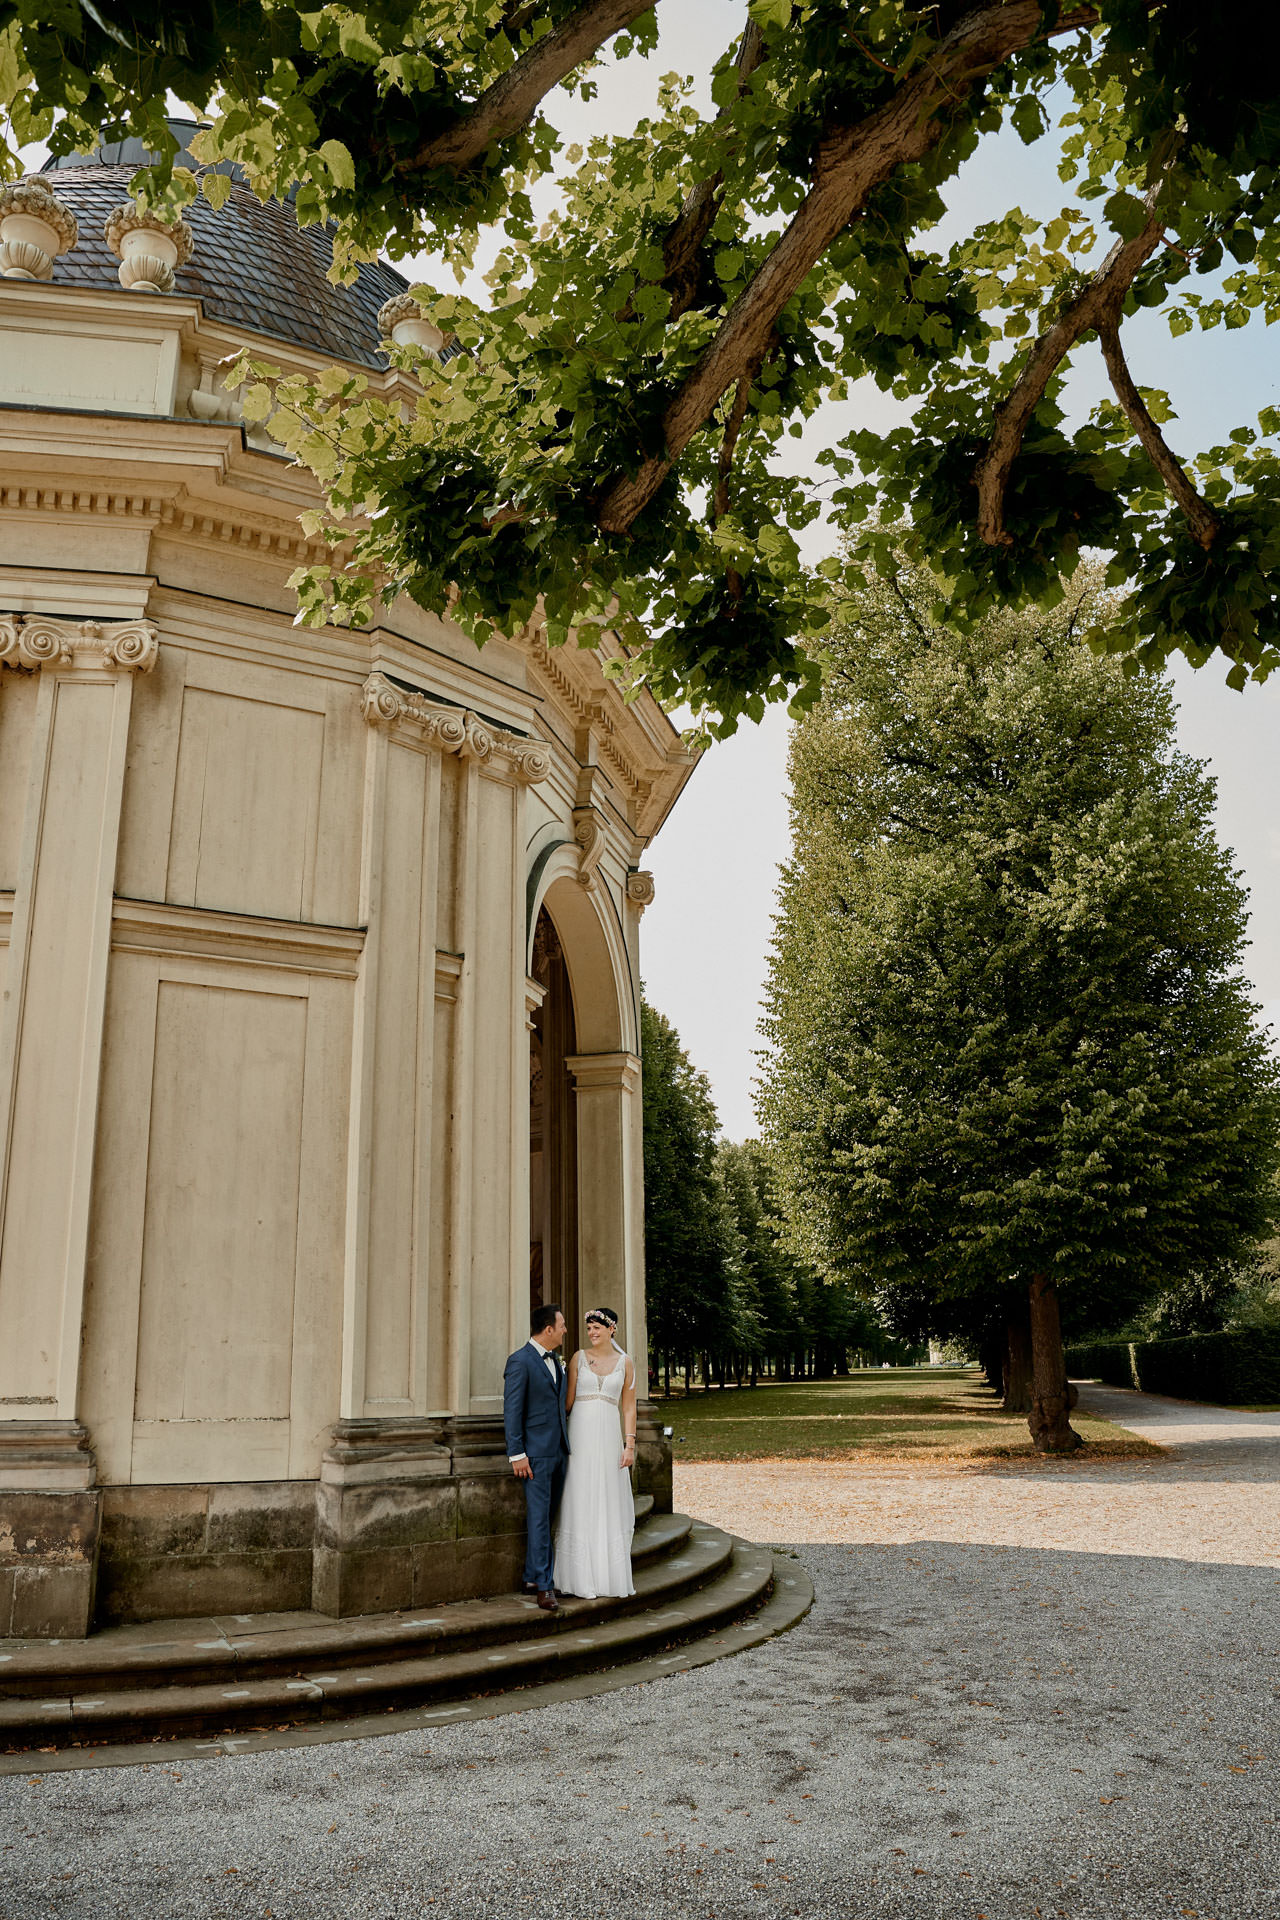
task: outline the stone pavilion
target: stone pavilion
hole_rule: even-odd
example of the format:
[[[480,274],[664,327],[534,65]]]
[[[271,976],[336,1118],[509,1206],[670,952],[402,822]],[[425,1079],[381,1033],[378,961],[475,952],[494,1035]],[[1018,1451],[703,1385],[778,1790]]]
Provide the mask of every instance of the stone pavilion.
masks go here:
[[[598,651],[494,641],[481,652],[444,618],[398,603],[369,631],[295,627],[288,575],[313,552],[298,523],[316,488],[222,388],[219,365],[248,345],[287,371],[360,368],[378,391],[412,400],[415,383],[378,350],[389,329],[431,347],[441,338],[387,265],[365,265],[351,288],[330,285],[328,237],[234,183],[223,209],[198,200],[175,236],[129,202],[140,149],[113,146],[0,192],[0,1635],[75,1637],[109,1621],[311,1608],[338,1617],[509,1590],[522,1558],[522,1500],[505,1458],[499,1417],[504,1356],[526,1333],[530,1301],[611,1305],[646,1380],[638,1027],[640,915],[653,894],[643,855],[687,779],[693,759],[655,701],[624,703]],[[637,1489],[670,1506],[669,1453],[643,1407]]]

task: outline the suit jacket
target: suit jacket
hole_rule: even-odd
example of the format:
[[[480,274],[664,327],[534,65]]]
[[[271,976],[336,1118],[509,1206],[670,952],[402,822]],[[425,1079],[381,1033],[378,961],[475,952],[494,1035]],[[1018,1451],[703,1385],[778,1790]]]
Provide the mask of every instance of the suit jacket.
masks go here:
[[[526,1454],[530,1459],[554,1457],[569,1451],[566,1404],[567,1376],[557,1358],[554,1385],[544,1359],[527,1343],[509,1357],[504,1374],[504,1422],[507,1452],[510,1457]]]

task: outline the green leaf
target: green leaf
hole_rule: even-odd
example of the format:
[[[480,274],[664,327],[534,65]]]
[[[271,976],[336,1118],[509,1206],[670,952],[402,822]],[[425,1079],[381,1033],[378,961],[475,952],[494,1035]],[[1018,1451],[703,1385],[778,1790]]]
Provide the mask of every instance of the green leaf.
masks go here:
[[[203,196],[212,208],[218,209],[224,206],[230,194],[233,183],[230,175],[205,171],[200,178],[200,189]]]
[[[350,151],[343,143],[331,137],[322,143],[318,151],[336,185],[351,191],[355,186],[355,167]]]
[[[1147,224],[1148,214],[1143,202],[1130,192],[1122,191],[1114,194],[1104,203],[1104,215],[1111,226],[1126,240],[1136,238]]]

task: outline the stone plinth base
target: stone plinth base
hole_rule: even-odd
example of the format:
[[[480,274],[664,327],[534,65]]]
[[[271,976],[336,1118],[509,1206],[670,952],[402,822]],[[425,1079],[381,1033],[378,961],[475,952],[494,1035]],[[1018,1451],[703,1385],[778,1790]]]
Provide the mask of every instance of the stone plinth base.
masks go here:
[[[307,1609],[311,1606],[313,1544],[315,1532],[315,1481],[114,1486],[104,1489],[96,1619],[100,1625],[195,1615]]]
[[[324,1461],[318,1490],[312,1606],[335,1618],[408,1608],[509,1591],[519,1577],[524,1553],[522,1491],[511,1474],[499,1420],[455,1418],[430,1421],[364,1420],[340,1424]]]
[[[7,1421],[0,1424],[0,1637],[73,1638],[86,1634],[93,1614],[100,1528],[101,1493],[93,1487],[94,1461],[84,1429],[72,1421]]]
[[[671,1444],[664,1434],[662,1417],[649,1403],[640,1402],[637,1409],[637,1446],[633,1482],[635,1493],[651,1495],[656,1513],[670,1513],[673,1506],[673,1477]]]
[[[92,1487],[93,1461],[79,1427],[34,1422],[21,1443],[14,1424],[0,1444],[0,1636],[76,1638],[99,1626],[164,1618],[313,1610],[334,1618],[402,1610],[513,1591],[521,1576],[525,1547],[523,1488],[510,1471],[500,1419],[470,1418],[359,1420],[336,1426],[318,1480]],[[635,1491],[650,1495],[658,1513],[671,1510],[671,1454],[657,1418],[646,1408],[639,1418]],[[54,1484],[7,1485],[19,1474]]]

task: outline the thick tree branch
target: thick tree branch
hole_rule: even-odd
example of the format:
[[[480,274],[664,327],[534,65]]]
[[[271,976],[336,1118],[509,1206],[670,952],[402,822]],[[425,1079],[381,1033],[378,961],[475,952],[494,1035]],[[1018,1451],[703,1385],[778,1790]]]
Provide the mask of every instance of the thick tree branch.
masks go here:
[[[658,0],[589,0],[522,55],[507,72],[492,84],[460,120],[395,165],[401,175],[442,168],[458,174],[478,159],[495,142],[514,133],[530,119],[544,96],[620,31],[652,8]]]
[[[702,249],[719,208],[724,174],[720,171],[696,183],[687,196],[680,214],[663,241],[664,283],[671,291],[670,322],[680,317],[693,304],[699,281]],[[740,44],[737,60],[739,99],[746,92],[751,76],[764,55],[764,35],[754,21],[749,21]],[[730,118],[733,109],[721,109],[720,120]]]
[[[752,384],[759,373],[763,356],[744,372],[738,381],[717,460],[718,479],[713,499],[713,517],[717,520],[729,510],[729,481],[738,439],[747,412]]]
[[[1044,16],[1041,0],[1006,0],[975,7],[945,36],[926,65],[915,70],[885,105],[855,125],[831,127],[817,144],[809,194],[669,406],[663,419],[665,453],[646,460],[633,478],[619,478],[607,487],[597,509],[597,521],[605,532],[624,533],[656,493],[690,438],[708,419],[720,399],[764,347],[778,317],[823,254],[879,185],[903,165],[920,160],[942,137],[950,110],[1010,55],[1042,37]],[[1055,31],[1092,24],[1098,16],[1092,8],[1075,10]]]
[[[1160,432],[1131,376],[1121,348],[1118,327],[1114,319],[1108,319],[1099,327],[1099,335],[1109,376],[1118,399],[1169,493],[1186,516],[1195,540],[1207,551],[1221,530],[1222,520],[1199,492]]]
[[[996,408],[993,432],[973,478],[979,494],[977,526],[980,537],[987,545],[1012,545],[1012,538],[1004,527],[1003,508],[1008,479],[1028,425],[1056,368],[1081,335],[1117,318],[1126,295],[1141,266],[1162,242],[1162,222],[1155,210],[1169,169],[1162,166],[1145,197],[1148,217],[1140,233],[1128,240],[1118,240],[1084,288],[1037,340],[1008,398]]]

